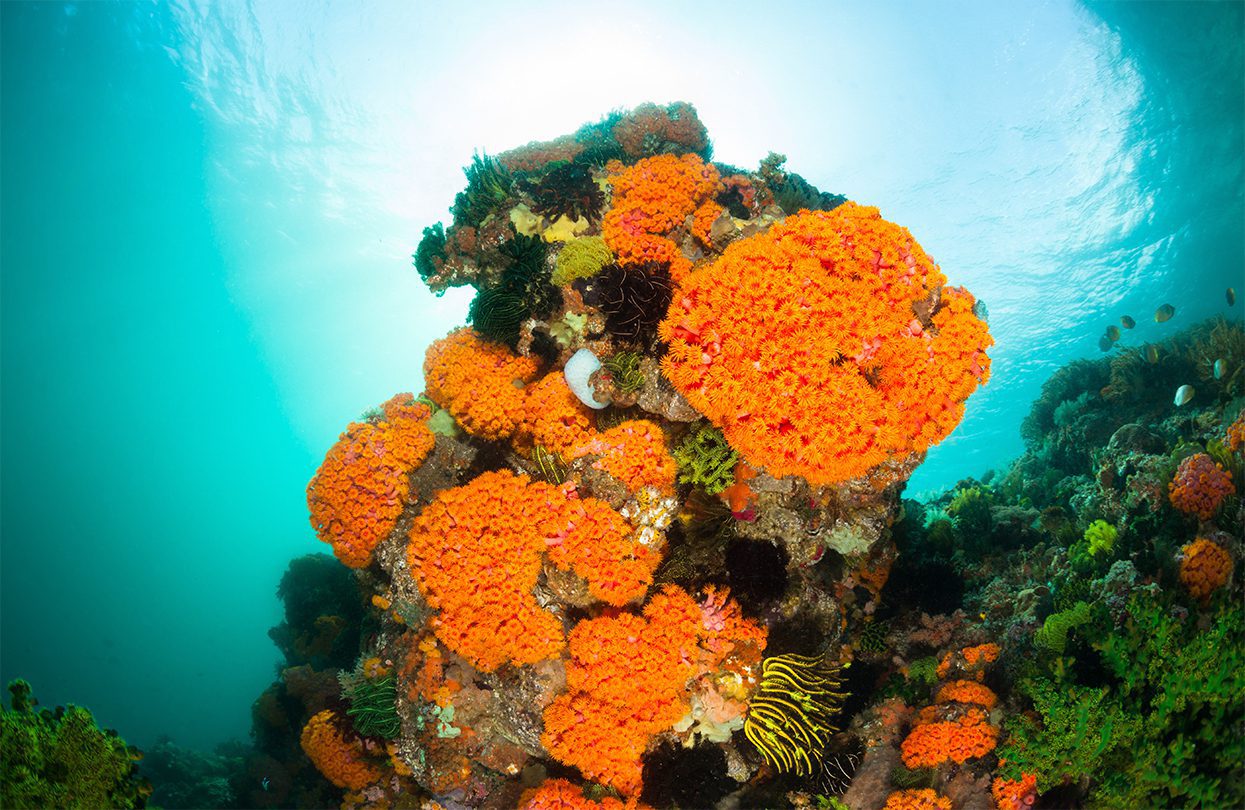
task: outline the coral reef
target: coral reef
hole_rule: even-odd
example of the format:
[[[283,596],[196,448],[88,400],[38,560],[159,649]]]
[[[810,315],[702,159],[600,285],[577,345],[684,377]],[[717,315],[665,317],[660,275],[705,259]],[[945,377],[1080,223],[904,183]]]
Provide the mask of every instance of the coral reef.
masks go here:
[[[1170,497],[1172,505],[1180,511],[1193,515],[1202,520],[1210,520],[1219,509],[1226,497],[1236,493],[1231,473],[1224,470],[1222,464],[1216,463],[1207,453],[1198,453],[1188,457],[1182,461],[1170,485]]]
[[[143,754],[113,733],[99,729],[90,711],[76,706],[58,707],[54,710],[36,709],[37,702],[27,681],[15,680],[9,684],[10,706],[0,708],[0,804],[7,808],[144,808],[152,791],[152,783],[138,776],[136,764]]]

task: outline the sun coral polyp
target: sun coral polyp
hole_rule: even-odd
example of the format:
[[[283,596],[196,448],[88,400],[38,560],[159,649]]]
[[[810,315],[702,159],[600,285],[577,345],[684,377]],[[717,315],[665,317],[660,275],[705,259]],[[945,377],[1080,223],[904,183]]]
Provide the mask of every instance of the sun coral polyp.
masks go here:
[[[528,442],[545,450],[569,457],[573,448],[596,433],[589,411],[569,388],[562,372],[553,372],[527,388],[521,419],[518,426],[521,442]]]
[[[700,603],[675,586],[667,586],[651,599],[641,615],[628,613],[585,620],[574,628],[568,638],[570,657],[566,667],[567,691],[545,709],[543,743],[552,756],[581,770],[588,777],[614,787],[629,797],[638,795],[641,788],[641,756],[656,735],[669,729],[692,709],[687,685],[698,676],[730,667],[742,669],[758,666],[767,635],[764,627],[744,618],[736,604],[717,592]]]
[[[338,787],[353,790],[360,790],[384,777],[384,770],[368,761],[359,742],[346,739],[338,728],[334,712],[326,710],[313,716],[303,729],[300,740],[301,747],[313,764],[325,778]]]
[[[484,671],[493,671],[505,663],[530,664],[556,655],[565,646],[561,620],[539,606],[533,594],[545,555],[557,567],[572,570],[586,580],[592,598],[619,606],[644,595],[660,556],[632,540],[630,525],[604,502],[591,498],[571,498],[563,489],[504,471],[484,473],[466,485],[442,491],[412,524],[408,557],[411,572],[430,606],[441,611],[431,622],[440,641]]]
[[[1245,410],[1242,410],[1239,416],[1227,429],[1225,438],[1225,442],[1228,449],[1234,452],[1241,450],[1245,445]]]
[[[1224,586],[1228,581],[1233,569],[1233,562],[1230,552],[1222,546],[1206,538],[1199,538],[1182,549],[1179,575],[1182,583],[1192,596],[1200,601],[1206,601],[1214,591]]]
[[[716,169],[691,153],[681,157],[658,155],[624,168],[609,178],[613,189],[612,206],[603,219],[603,235],[621,265],[642,265],[649,261],[668,264],[671,278],[678,282],[691,268],[691,263],[668,236],[716,192],[719,186],[719,175]]]
[[[510,437],[524,416],[525,396],[523,385],[535,377],[538,370],[537,359],[516,355],[504,346],[484,341],[468,328],[460,328],[432,344],[426,353],[424,371],[427,396],[450,413],[467,433],[487,439],[504,439]]]
[[[861,476],[880,463],[921,452],[945,438],[961,421],[965,399],[988,378],[989,360],[984,351],[993,343],[985,324],[974,313],[975,298],[963,289],[942,287],[946,279],[906,229],[882,219],[877,209],[848,202],[829,212],[801,213],[775,225],[767,232],[733,243],[716,262],[688,276],[677,288],[669,312],[658,333],[671,347],[662,362],[665,374],[690,403],[722,429],[728,441],[751,464],[775,476],[801,475],[815,484],[830,484]]]
[[[423,462],[436,441],[425,422],[431,413],[426,406],[415,402],[411,394],[400,394],[383,403],[383,417],[373,422],[352,422],[329,451],[306,489],[311,523],[320,540],[332,545],[335,554],[342,563],[354,569],[369,565],[374,547],[393,530],[404,505],[410,498],[409,473]]]
[[[935,790],[927,788],[894,791],[888,796],[882,810],[951,810],[952,806],[951,800],[944,796],[940,796]]]
[[[939,721],[926,722],[914,727],[901,745],[901,754],[904,765],[909,768],[934,767],[947,762],[959,763],[984,756],[995,748],[999,731],[988,723],[985,711],[976,707],[971,707],[958,716]]]
[[[1169,495],[1172,505],[1180,511],[1197,516],[1200,520],[1209,520],[1217,513],[1225,498],[1236,493],[1231,473],[1226,471],[1207,454],[1200,453],[1188,457],[1181,462],[1169,487]]]

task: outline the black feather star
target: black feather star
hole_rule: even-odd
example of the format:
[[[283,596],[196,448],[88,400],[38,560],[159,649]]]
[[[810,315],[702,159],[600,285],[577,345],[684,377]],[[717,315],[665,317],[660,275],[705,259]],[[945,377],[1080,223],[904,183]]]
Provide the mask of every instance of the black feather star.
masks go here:
[[[646,264],[621,266],[616,264],[607,265],[596,276],[576,283],[586,303],[600,311],[606,317],[606,332],[623,342],[648,348],[655,342],[657,326],[666,315],[672,298],[673,286],[665,263],[644,263]]]

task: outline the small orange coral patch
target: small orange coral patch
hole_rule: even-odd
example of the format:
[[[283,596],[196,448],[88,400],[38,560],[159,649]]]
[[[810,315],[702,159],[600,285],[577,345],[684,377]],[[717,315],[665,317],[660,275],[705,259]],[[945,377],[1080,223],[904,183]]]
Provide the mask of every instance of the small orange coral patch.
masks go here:
[[[1229,450],[1236,452],[1245,446],[1245,410],[1242,410],[1237,419],[1231,424],[1227,430],[1225,440]]]
[[[430,346],[425,357],[424,371],[427,396],[449,412],[467,433],[489,439],[509,438],[524,415],[525,395],[522,386],[534,378],[538,370],[537,360],[512,354],[506,347],[484,341],[468,328],[460,328]]]
[[[892,792],[887,798],[882,810],[951,810],[952,804],[949,798],[939,795],[933,789],[926,788],[922,789],[911,789]]]
[[[1183,548],[1181,553],[1180,580],[1192,596],[1201,601],[1207,601],[1211,593],[1227,583],[1233,568],[1233,560],[1228,550],[1213,541],[1203,538],[1199,538]]]
[[[408,554],[410,569],[430,606],[441,611],[432,624],[440,641],[484,671],[493,671],[506,662],[533,663],[558,654],[565,640],[561,621],[537,604],[533,593],[546,551],[554,565],[571,569],[586,579],[593,597],[619,606],[644,594],[658,560],[657,554],[630,540],[628,523],[605,503],[591,498],[570,498],[559,488],[504,471],[484,473],[466,485],[442,491],[412,524]]]
[[[377,422],[352,422],[330,451],[306,489],[311,522],[321,540],[331,544],[338,559],[354,569],[366,566],[376,545],[392,531],[404,505],[410,498],[408,473],[422,463],[436,441],[424,422],[431,413],[426,406],[416,403],[411,394],[399,394],[382,405],[384,417]]]
[[[589,410],[570,390],[562,373],[554,372],[548,374],[539,381],[526,389],[526,399],[523,405],[522,418],[518,428],[523,442],[529,441],[547,451],[570,457],[572,448],[595,434]]]
[[[662,362],[665,375],[692,404],[714,422],[749,463],[777,476],[795,473],[817,484],[836,483],[862,475],[881,462],[921,451],[946,437],[961,420],[965,398],[988,378],[989,360],[984,351],[993,343],[983,322],[973,314],[975,299],[962,289],[942,288],[946,278],[906,230],[882,219],[876,208],[847,203],[829,212],[804,213],[787,218],[766,232],[731,244],[715,263],[687,277],[676,289],[670,311],[658,330],[671,347]]]
[[[677,464],[667,447],[665,436],[659,425],[647,420],[628,420],[576,446],[571,453],[571,457],[598,456],[591,467],[604,471],[625,484],[630,492],[637,492],[645,487],[652,487],[666,494],[673,492],[678,471]]]
[[[721,668],[727,660],[749,660],[758,665],[766,639],[764,627],[744,619],[737,605],[716,592],[701,604],[679,588],[668,585],[646,605],[642,615],[626,613],[583,621],[569,634],[569,659],[566,669],[568,691],[553,701],[544,712],[545,732],[541,740],[552,756],[581,770],[588,777],[609,784],[629,796],[639,795],[641,785],[641,756],[655,735],[668,729],[690,711],[688,685],[694,678]]]
[[[930,722],[915,726],[901,745],[901,753],[904,764],[907,768],[935,767],[946,762],[962,763],[970,759],[981,757],[993,750],[997,742],[998,730],[987,722],[985,711],[978,708],[970,708],[956,719],[939,722]]]
[[[1037,794],[1037,778],[1035,774],[1024,773],[1020,780],[1009,780],[1001,778],[994,778],[992,786],[992,793],[998,810],[1024,810],[1033,805]]]
[[[991,689],[975,681],[969,680],[956,680],[943,685],[936,696],[936,702],[940,703],[955,702],[979,705],[988,710],[992,709],[997,703],[997,696]]]
[[[313,764],[325,778],[338,787],[353,790],[360,790],[382,778],[384,774],[381,768],[367,761],[358,742],[347,740],[336,727],[334,713],[330,710],[325,710],[312,717],[303,729],[300,740],[301,747]]]
[[[519,805],[520,810],[641,810],[648,807],[632,799],[625,802],[610,796],[604,796],[598,802],[585,796],[581,788],[564,779],[549,779],[539,787],[524,792],[520,798]]]
[[[1208,520],[1216,514],[1225,498],[1235,493],[1231,472],[1226,471],[1207,454],[1200,453],[1188,457],[1182,461],[1169,487],[1169,495],[1172,505],[1180,511],[1194,515],[1203,520]]]

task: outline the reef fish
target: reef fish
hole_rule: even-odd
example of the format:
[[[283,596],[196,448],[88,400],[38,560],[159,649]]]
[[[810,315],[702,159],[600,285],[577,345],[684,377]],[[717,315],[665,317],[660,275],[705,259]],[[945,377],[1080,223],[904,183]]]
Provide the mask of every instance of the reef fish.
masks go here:
[[[988,323],[989,321],[989,316],[988,309],[984,301],[980,299],[977,299],[973,308],[973,314],[982,321]]]
[[[1186,384],[1178,388],[1173,402],[1177,406],[1181,406],[1192,400],[1195,394],[1195,389],[1190,385]]]
[[[1106,328],[1105,336],[1112,342],[1119,340],[1121,333],[1119,328],[1115,325],[1111,325]]]
[[[1112,342],[1105,334],[1099,338],[1098,344],[1101,351],[1105,352],[1110,350],[1112,346]]]
[[[1175,313],[1175,307],[1170,304],[1164,304],[1157,309],[1154,316],[1155,321],[1161,323],[1166,321],[1173,317]]]
[[[1225,296],[1227,303],[1230,307],[1235,305],[1236,295],[1235,288],[1230,287],[1226,289]]]
[[[1226,362],[1222,359],[1217,359],[1213,365],[1213,375],[1216,380],[1222,379],[1226,370]]]
[[[1156,346],[1152,344],[1147,344],[1145,348],[1145,356],[1147,361],[1152,364],[1157,364],[1159,357],[1159,352]]]
[[[1134,319],[1130,316],[1126,315],[1121,317],[1121,323],[1124,328],[1128,329],[1132,329],[1135,327],[1136,323]]]

